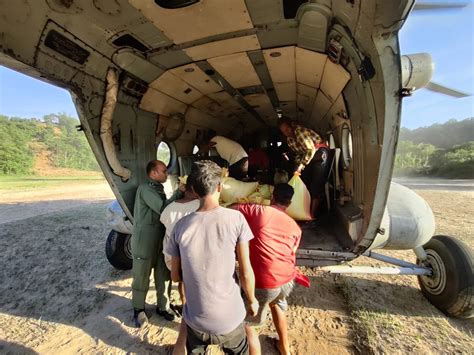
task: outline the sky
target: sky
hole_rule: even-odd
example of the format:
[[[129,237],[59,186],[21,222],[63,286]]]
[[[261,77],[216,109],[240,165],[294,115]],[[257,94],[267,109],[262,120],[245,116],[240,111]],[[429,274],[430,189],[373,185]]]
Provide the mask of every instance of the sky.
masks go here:
[[[462,9],[452,9],[440,11],[412,11],[399,35],[402,54],[408,54],[426,52],[431,54],[435,63],[435,70],[432,81],[458,90],[474,94],[474,0],[466,1],[470,4]],[[39,118],[47,114],[61,112],[78,117],[70,96],[67,91],[0,66],[0,114],[28,118],[35,117]],[[437,123],[442,123],[452,118],[461,120],[470,117],[474,117],[474,97],[457,99],[429,91],[425,89],[421,89],[412,96],[404,99],[402,109],[402,126],[412,129]]]

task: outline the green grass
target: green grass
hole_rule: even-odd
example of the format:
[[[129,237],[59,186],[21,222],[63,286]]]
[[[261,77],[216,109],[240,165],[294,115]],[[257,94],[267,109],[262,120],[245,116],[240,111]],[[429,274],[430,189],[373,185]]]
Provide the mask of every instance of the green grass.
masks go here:
[[[87,176],[36,176],[32,175],[26,176],[0,176],[0,190],[30,189],[44,188],[66,184],[86,182],[92,183],[105,181],[104,177],[99,172],[97,175]]]

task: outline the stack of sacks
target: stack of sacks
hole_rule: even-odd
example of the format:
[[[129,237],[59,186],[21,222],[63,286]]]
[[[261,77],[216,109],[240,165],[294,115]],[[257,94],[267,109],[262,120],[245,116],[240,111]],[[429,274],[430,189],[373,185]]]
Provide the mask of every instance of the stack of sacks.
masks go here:
[[[227,171],[223,168],[222,189],[220,195],[220,204],[225,207],[237,203],[254,203],[264,205],[270,205],[274,186],[266,184],[260,185],[256,182],[243,182],[227,176]],[[288,184],[294,188],[294,195],[291,203],[286,212],[289,216],[298,221],[305,221],[312,220],[310,212],[310,205],[311,201],[310,194],[299,175],[294,175]],[[188,175],[178,178],[181,184],[186,184]]]
[[[243,182],[230,177],[225,177],[222,181],[222,188],[220,196],[221,204],[225,206],[235,203],[240,202],[240,200],[246,198],[252,194],[257,190],[258,186],[258,182]]]
[[[239,199],[238,203],[253,203],[265,205],[270,205],[272,195],[273,187],[274,186],[268,185],[258,185],[257,190],[258,191],[256,191],[245,198],[243,198]]]

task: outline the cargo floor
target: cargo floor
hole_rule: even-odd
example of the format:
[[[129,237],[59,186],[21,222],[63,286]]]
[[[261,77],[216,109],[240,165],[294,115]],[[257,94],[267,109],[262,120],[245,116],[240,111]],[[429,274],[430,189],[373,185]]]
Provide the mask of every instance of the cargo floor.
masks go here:
[[[346,234],[341,228],[337,228],[337,221],[330,215],[323,215],[313,222],[300,222],[298,223],[302,231],[302,237],[299,249],[334,251],[346,251],[352,248],[352,243]]]

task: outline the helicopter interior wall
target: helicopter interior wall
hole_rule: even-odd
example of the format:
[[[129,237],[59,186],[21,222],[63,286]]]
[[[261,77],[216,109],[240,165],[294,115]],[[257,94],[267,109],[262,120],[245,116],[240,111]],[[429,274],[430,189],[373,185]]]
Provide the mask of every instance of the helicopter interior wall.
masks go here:
[[[187,118],[181,137],[173,142],[177,155],[188,155],[192,152],[199,130],[210,129],[237,140],[250,139],[251,133],[277,125],[277,108],[284,114],[323,134],[332,133],[336,146],[341,148],[343,126],[351,129],[354,153],[348,164],[340,169],[341,191],[356,206],[370,216],[379,167],[384,98],[378,100],[376,113],[368,103],[371,87],[378,80],[383,90],[383,77],[369,83],[360,80],[360,64],[350,48],[355,42],[351,34],[364,40],[363,52],[376,62],[378,57],[372,47],[372,37],[361,34],[363,30],[370,32],[372,28],[357,29],[364,23],[359,21],[362,6],[375,11],[374,2],[320,0],[316,3],[303,3],[294,20],[285,18],[283,2],[270,0],[223,2],[219,0],[207,0],[179,10],[160,9],[154,1],[132,0],[119,0],[109,3],[107,9],[96,6],[96,2],[76,0],[70,2],[29,0],[5,7],[6,21],[0,24],[3,50],[11,55],[37,70],[34,74],[75,92],[82,109],[82,123],[91,127],[87,131],[93,138],[89,140],[99,162],[117,195],[122,195],[129,207],[133,206],[133,195],[137,184],[145,179],[143,168],[148,160],[156,156],[155,128],[158,117],[182,112]],[[111,172],[104,158],[100,138],[100,116],[105,88],[105,74],[109,67],[115,67],[123,78],[127,73],[148,90],[142,98],[121,90],[114,118],[113,130],[119,160],[134,173],[126,184]],[[47,34],[53,29],[91,54],[82,65],[45,45]],[[330,38],[345,38],[344,51],[351,58],[340,65],[332,63],[325,53]],[[149,50],[144,51],[119,47],[114,41],[126,33],[132,35]],[[197,15],[203,18],[192,29],[188,24],[195,23],[196,7],[202,8]],[[351,32],[346,37],[333,31],[338,26]],[[13,30],[28,21],[28,31]],[[118,57],[124,50],[130,50],[131,56]],[[147,72],[147,78],[133,74]],[[152,64],[156,70],[146,71]],[[212,75],[210,69],[221,75]]]

